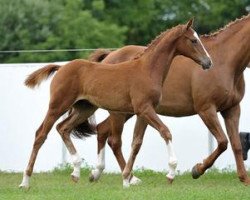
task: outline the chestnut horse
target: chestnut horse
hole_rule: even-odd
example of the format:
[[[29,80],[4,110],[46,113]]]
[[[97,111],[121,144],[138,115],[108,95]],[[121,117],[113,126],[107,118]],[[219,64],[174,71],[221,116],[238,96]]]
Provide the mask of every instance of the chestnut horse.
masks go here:
[[[162,99],[156,110],[157,113],[161,115],[178,117],[187,116],[198,114],[217,141],[218,145],[212,154],[205,158],[202,163],[198,163],[193,167],[192,174],[193,178],[197,178],[204,173],[227,148],[228,141],[220,123],[216,112],[220,112],[225,122],[227,132],[234,154],[236,162],[239,180],[249,186],[250,180],[248,176],[243,162],[242,149],[238,133],[240,110],[240,103],[244,95],[244,89],[245,85],[243,73],[250,60],[250,14],[232,22],[222,29],[212,34],[202,36],[201,39],[213,59],[214,66],[211,70],[203,71],[191,60],[182,56],[178,56],[173,61],[168,76],[163,85]],[[123,115],[112,112],[109,117],[97,126],[98,136],[98,164],[90,176],[90,180],[98,180],[105,166],[104,156],[105,148],[105,144],[109,135],[113,135],[108,140],[122,171],[124,170],[126,164],[121,151],[121,136],[123,125],[132,115]],[[117,63],[132,59],[146,49],[146,47],[140,46],[127,46],[112,52],[100,50],[94,53],[90,59],[104,63]],[[136,124],[139,137],[134,139],[132,147],[136,150],[135,155],[139,150],[142,142],[146,123],[140,125]],[[175,174],[174,169],[170,167],[170,174],[166,175],[172,180]],[[114,132],[112,124],[119,124]],[[131,168],[131,157],[128,162],[129,171]]]
[[[163,33],[155,40],[151,44],[142,54],[135,59],[119,64],[104,64],[80,59],[74,60],[62,66],[51,64],[44,67],[34,72],[26,79],[25,84],[29,87],[33,88],[54,72],[58,71],[53,78],[50,87],[50,98],[49,107],[45,118],[41,125],[37,131],[32,151],[28,165],[23,177],[20,187],[29,188],[29,179],[33,171],[34,164],[39,150],[55,122],[66,112],[71,108],[74,108],[67,118],[60,123],[56,127],[64,142],[72,158],[74,166],[74,170],[71,176],[74,181],[79,181],[81,160],[71,140],[70,135],[73,128],[85,121],[100,107],[108,110],[133,114],[134,113],[158,130],[166,142],[171,148],[171,135],[168,129],[159,118],[155,112],[155,108],[158,104],[161,96],[162,84],[168,72],[170,64],[176,55],[184,55],[194,60],[205,68],[209,68],[211,64],[210,58],[199,39],[196,32],[191,27],[193,20],[190,20],[186,25],[179,25]]]

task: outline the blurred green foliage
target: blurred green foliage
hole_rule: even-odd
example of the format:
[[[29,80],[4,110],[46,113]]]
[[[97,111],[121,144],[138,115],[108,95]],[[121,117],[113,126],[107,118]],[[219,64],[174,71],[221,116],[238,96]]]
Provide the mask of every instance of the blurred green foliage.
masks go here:
[[[195,17],[195,27],[198,32],[202,34],[211,32],[223,26],[229,22],[248,13],[250,9],[250,0],[144,0],[0,0],[0,51],[13,50],[48,49],[103,48],[107,48],[120,47],[127,44],[132,44],[145,45],[161,32],[180,23],[186,23],[191,17]],[[51,52],[47,53],[0,53],[0,63],[17,62],[43,62],[64,61],[87,56],[86,52]]]

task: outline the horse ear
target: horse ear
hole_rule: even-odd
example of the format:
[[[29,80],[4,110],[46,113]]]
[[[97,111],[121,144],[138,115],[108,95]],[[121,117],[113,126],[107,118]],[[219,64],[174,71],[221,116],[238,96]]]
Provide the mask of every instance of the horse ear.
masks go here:
[[[194,18],[192,18],[187,22],[186,26],[186,30],[190,29],[189,28],[193,26],[193,24]]]

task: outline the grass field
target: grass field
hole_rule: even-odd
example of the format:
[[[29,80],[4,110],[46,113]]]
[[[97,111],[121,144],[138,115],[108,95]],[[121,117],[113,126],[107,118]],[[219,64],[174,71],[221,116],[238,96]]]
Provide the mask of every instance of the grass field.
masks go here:
[[[136,171],[135,174],[143,180],[142,184],[137,186],[132,186],[126,189],[123,189],[122,182],[120,174],[111,174],[105,173],[101,179],[96,183],[89,183],[88,179],[89,171],[88,169],[82,169],[81,174],[81,180],[77,184],[72,182],[70,179],[71,168],[67,168],[62,170],[57,169],[48,173],[37,173],[33,174],[30,184],[31,186],[29,190],[23,190],[18,188],[22,178],[22,173],[12,173],[0,172],[0,200],[47,200],[45,199],[54,200],[97,200],[101,199],[108,200],[145,200],[166,199],[177,200],[181,199],[186,200],[250,200],[250,186],[244,186],[238,179],[236,173],[227,171],[222,173],[215,170],[210,171],[197,180],[193,180],[189,172],[177,176],[176,179],[172,185],[167,184],[165,177],[165,173],[162,173],[145,170]]]

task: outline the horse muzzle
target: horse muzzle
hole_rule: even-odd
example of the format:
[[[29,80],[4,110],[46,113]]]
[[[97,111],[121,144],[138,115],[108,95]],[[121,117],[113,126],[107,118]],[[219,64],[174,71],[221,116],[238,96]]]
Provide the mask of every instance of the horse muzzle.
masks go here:
[[[207,57],[205,57],[201,62],[201,63],[203,70],[210,69],[213,65],[211,58]]]

